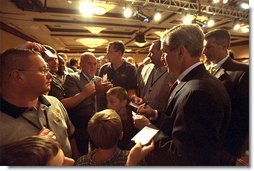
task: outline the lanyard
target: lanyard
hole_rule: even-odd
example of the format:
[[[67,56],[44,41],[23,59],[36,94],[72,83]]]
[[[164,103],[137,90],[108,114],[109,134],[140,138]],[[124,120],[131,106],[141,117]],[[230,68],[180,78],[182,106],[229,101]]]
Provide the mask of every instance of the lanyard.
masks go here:
[[[154,80],[155,74],[155,72],[159,72],[158,71],[154,71],[154,72],[152,75],[151,82],[151,86],[149,87],[153,87],[154,84],[168,71],[165,71],[158,77]]]

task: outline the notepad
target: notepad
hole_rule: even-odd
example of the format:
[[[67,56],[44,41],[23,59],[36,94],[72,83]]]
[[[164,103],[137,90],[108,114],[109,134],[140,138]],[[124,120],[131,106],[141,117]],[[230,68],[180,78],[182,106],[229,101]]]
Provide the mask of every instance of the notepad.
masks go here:
[[[136,143],[141,143],[142,146],[149,144],[149,143],[153,138],[159,131],[160,130],[156,129],[145,126],[142,130],[137,133],[131,140],[135,142]]]

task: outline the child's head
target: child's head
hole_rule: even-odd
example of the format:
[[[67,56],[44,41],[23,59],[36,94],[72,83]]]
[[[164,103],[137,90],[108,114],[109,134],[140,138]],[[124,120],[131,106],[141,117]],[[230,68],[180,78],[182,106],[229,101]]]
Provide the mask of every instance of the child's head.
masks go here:
[[[61,148],[59,143],[53,139],[45,136],[30,136],[24,138],[20,140],[0,147],[0,154],[2,155],[0,158],[0,165],[5,166],[3,165],[10,166],[66,166],[70,165],[69,166],[74,164],[74,160],[70,158],[64,156],[64,154]]]
[[[110,109],[112,109],[116,111],[117,112],[119,112],[121,109],[126,107],[129,101],[128,95],[126,90],[124,88],[120,87],[114,87],[110,89],[109,89],[106,94],[107,94],[107,107]]]
[[[119,116],[114,110],[110,109],[106,109],[99,112],[95,113],[93,117],[90,120],[88,124],[88,128],[87,130],[93,143],[99,148],[104,149],[108,149],[114,147],[118,142],[118,140],[122,138],[122,124],[121,120]]]

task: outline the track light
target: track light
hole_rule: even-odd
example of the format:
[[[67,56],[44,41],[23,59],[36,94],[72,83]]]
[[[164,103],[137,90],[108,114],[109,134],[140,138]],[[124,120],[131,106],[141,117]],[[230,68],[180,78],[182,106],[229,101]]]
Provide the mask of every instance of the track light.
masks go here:
[[[135,18],[141,21],[146,22],[147,22],[147,23],[151,21],[151,18],[147,16],[143,13],[140,11],[136,11],[135,16]]]

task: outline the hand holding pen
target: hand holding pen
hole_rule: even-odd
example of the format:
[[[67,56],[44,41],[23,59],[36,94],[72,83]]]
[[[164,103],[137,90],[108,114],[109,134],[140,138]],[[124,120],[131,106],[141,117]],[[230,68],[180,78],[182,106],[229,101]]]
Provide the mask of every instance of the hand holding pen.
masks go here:
[[[148,102],[147,102],[143,104],[138,107],[137,112],[147,117],[147,118],[154,117],[156,115],[155,111],[152,107],[148,105]]]

